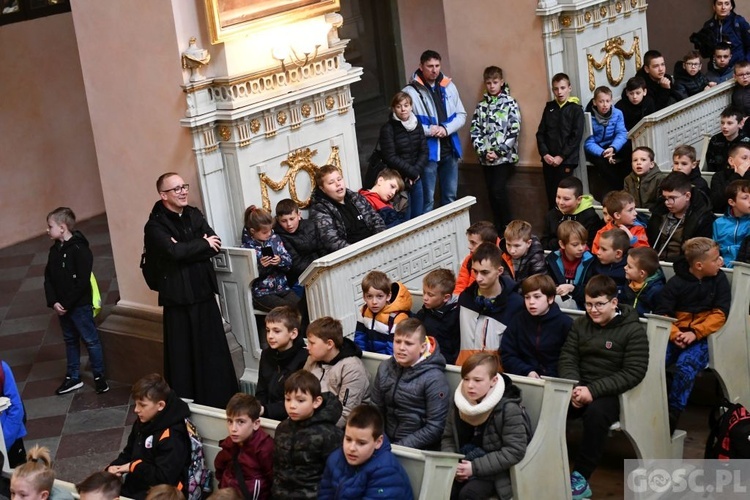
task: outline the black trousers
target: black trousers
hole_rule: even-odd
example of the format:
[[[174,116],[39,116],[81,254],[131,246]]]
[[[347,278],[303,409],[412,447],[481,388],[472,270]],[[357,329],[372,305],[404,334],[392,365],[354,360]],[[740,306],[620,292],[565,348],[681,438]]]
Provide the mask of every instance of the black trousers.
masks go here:
[[[192,399],[197,403],[223,409],[231,397],[238,392],[239,388],[224,330],[223,321],[215,298],[186,306],[165,306],[163,315],[164,337],[164,374],[166,380],[179,397]]]
[[[489,203],[493,214],[494,222],[500,236],[509,222],[513,219],[511,205],[508,195],[507,184],[515,169],[513,164],[489,165],[482,166],[484,172],[485,182],[488,194]]]
[[[544,162],[542,162],[544,182],[548,203],[548,209],[551,210],[555,208],[556,204],[556,194],[558,186],[561,180],[572,175],[577,165],[566,165],[564,164],[554,167]]]
[[[599,201],[603,201],[603,197],[609,192],[623,190],[625,177],[631,172],[630,160],[626,159],[618,154],[616,157],[616,163],[612,164],[606,159],[601,157],[595,157],[587,155],[587,159],[593,163],[600,180],[598,188],[591,188],[593,196]]]
[[[619,420],[620,404],[617,396],[599,397],[583,408],[575,408],[571,405],[568,412],[568,418],[583,418],[583,436],[574,463],[573,471],[578,471],[587,481],[595,469],[601,458],[605,442],[611,425]]]
[[[494,481],[490,480],[475,478],[473,478],[465,482],[459,482],[454,480],[451,492],[451,500],[473,500],[490,498],[492,496],[496,494],[495,490]]]

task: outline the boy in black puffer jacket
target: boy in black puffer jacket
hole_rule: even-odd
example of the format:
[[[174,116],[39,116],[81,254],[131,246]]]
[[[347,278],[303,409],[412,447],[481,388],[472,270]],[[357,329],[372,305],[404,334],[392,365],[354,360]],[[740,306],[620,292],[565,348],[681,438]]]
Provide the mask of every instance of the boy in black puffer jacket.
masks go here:
[[[274,477],[272,490],[273,498],[284,499],[316,499],[318,488],[329,455],[342,445],[343,431],[335,426],[342,413],[342,407],[337,397],[329,392],[321,393],[321,384],[315,375],[302,369],[291,375],[285,382],[285,408],[290,417],[278,424],[274,438]]]
[[[293,285],[292,289],[296,292],[300,276],[314,260],[326,254],[318,234],[315,224],[311,220],[302,219],[297,205],[292,199],[282,199],[276,206],[276,223],[273,230],[281,237],[286,249],[292,258],[292,267],[287,273],[288,282]]]
[[[692,96],[717,84],[708,81],[705,75],[701,73],[701,57],[698,51],[692,50],[685,55],[682,61],[678,61],[674,66],[675,90],[683,99]]]
[[[191,456],[191,448],[185,420],[191,414],[188,405],[173,392],[161,375],[155,373],[146,376],[135,383],[131,392],[132,397],[135,402],[135,412],[139,419],[134,424],[125,447],[118,457],[107,468],[108,472],[125,477],[121,492],[122,496],[137,499],[144,499],[150,487],[162,484],[168,484],[176,487],[182,491],[188,489],[188,468]]]
[[[266,418],[282,420],[288,417],[284,406],[284,383],[291,374],[303,368],[308,355],[303,338],[299,334],[301,317],[298,311],[289,306],[283,306],[272,309],[265,317],[266,331],[266,338],[269,346],[262,351],[258,370],[258,379],[255,395],[262,406],[261,415]]]
[[[546,265],[544,251],[538,238],[532,234],[531,224],[522,220],[513,220],[507,226],[504,232],[504,237],[501,241],[499,246],[502,252],[503,265],[503,274],[518,283],[532,275],[546,272]]]

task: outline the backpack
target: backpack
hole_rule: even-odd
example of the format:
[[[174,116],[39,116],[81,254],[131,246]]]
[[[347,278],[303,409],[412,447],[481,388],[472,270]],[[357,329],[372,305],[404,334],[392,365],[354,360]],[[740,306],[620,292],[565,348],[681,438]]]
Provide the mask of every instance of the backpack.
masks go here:
[[[740,404],[734,404],[725,399],[709,414],[709,426],[710,432],[706,444],[704,458],[724,460],[733,459],[745,459],[750,458],[750,412]]]
[[[185,422],[190,442],[190,461],[188,469],[188,479],[187,500],[199,500],[211,493],[213,486],[213,473],[208,468],[206,464],[202,439],[193,423],[186,417]]]
[[[153,252],[148,252],[146,246],[144,245],[140,261],[140,268],[146,283],[151,290],[158,292],[161,279],[161,272],[160,272],[158,260]]]

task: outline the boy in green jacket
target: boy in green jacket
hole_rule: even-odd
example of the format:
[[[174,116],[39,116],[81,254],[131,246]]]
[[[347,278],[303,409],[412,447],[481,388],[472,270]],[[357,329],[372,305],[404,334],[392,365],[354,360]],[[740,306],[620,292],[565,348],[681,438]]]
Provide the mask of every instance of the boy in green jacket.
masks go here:
[[[632,307],[618,304],[616,283],[609,277],[597,274],[587,283],[585,290],[585,303],[586,315],[575,320],[562,349],[558,366],[559,376],[579,381],[572,394],[569,417],[583,417],[583,436],[571,476],[572,496],[573,500],[592,497],[592,493],[587,481],[600,460],[610,425],[619,419],[620,406],[618,396],[639,384],[646,374],[649,359],[648,342],[645,326],[640,323],[637,313]]]

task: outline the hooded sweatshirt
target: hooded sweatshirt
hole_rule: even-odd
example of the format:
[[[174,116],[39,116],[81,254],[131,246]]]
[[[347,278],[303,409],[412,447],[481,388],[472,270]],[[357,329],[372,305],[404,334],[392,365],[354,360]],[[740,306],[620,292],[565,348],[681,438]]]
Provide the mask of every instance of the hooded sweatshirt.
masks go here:
[[[441,352],[445,358],[447,364],[454,364],[458,355],[460,348],[460,335],[459,316],[458,297],[453,295],[446,304],[437,309],[429,309],[423,306],[415,315],[423,324],[428,334],[436,339],[440,347]]]
[[[632,306],[636,309],[639,316],[642,317],[654,311],[659,303],[661,292],[665,285],[665,277],[660,267],[655,273],[651,275],[640,285],[633,282],[629,282],[620,295],[620,303]]]
[[[597,232],[604,224],[602,220],[593,208],[594,200],[592,195],[587,194],[582,196],[580,202],[572,214],[564,214],[556,207],[548,212],[545,218],[545,227],[541,242],[545,250],[559,250],[559,246],[557,234],[557,230],[561,222],[567,220],[571,220],[579,222],[587,229],[588,235],[587,245],[591,248],[595,236]]]
[[[93,256],[87,240],[80,231],[74,231],[70,239],[63,242],[55,241],[50,248],[46,267],[44,288],[48,307],[52,307],[59,302],[67,311],[79,306],[92,305],[92,292],[90,279],[93,263]]]
[[[393,335],[397,324],[410,316],[412,304],[412,298],[408,289],[402,283],[394,282],[391,287],[391,297],[382,310],[375,315],[364,304],[358,311],[358,315],[354,341],[361,350],[389,355],[393,354]]]
[[[284,404],[284,384],[287,378],[294,372],[303,368],[308,356],[303,337],[298,335],[289,349],[282,351],[268,347],[262,351],[258,371],[258,380],[255,395],[264,408],[264,417],[276,420],[284,420],[287,416]]]
[[[344,338],[339,352],[330,362],[318,361],[308,356],[304,369],[314,374],[321,382],[321,391],[330,392],[337,396],[343,407],[342,414],[336,425],[341,428],[345,427],[348,416],[354,408],[362,404],[370,404],[370,382],[369,375],[361,359],[362,351],[350,338]]]

